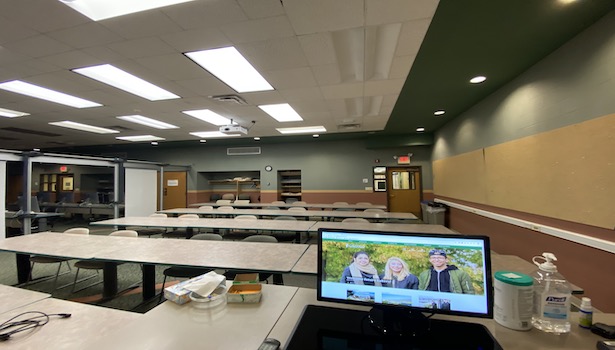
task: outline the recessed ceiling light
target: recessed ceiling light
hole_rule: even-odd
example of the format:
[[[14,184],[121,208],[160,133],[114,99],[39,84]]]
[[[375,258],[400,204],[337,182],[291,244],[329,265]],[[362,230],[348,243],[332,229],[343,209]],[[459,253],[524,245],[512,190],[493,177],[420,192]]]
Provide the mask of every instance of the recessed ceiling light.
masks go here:
[[[254,140],[257,141],[261,140],[261,138],[259,137],[254,137]]]
[[[204,139],[202,139],[198,141],[200,141],[200,143],[204,143],[208,142]]]
[[[230,137],[234,137],[241,136],[241,134],[227,134],[217,131],[209,131],[207,132],[192,132],[190,133],[191,135],[196,136],[200,138],[217,138]]]
[[[81,68],[71,70],[74,72],[112,86],[151,101],[174,99],[180,98],[180,96],[174,94],[131,74],[109,64],[105,64],[94,66]]]
[[[425,130],[425,128],[423,127],[420,127],[416,128],[416,131],[419,132],[424,132]]]
[[[324,126],[311,126],[307,127],[302,127],[280,128],[276,128],[277,131],[283,134],[290,134],[311,133],[317,133],[326,132],[326,130]]]
[[[95,21],[99,21],[105,19],[148,10],[186,2],[194,0],[150,0],[146,1],[138,0],[107,0],[103,1],[97,0],[59,0],[63,3],[84,15]]]
[[[0,88],[9,91],[37,98],[73,107],[78,108],[86,108],[102,106],[101,104],[56,91],[18,80],[5,82],[0,84]]]
[[[130,136],[116,137],[116,139],[134,142],[155,141],[160,141],[165,140],[164,138],[151,135],[138,135],[134,136]]]
[[[93,126],[85,124],[69,121],[63,121],[59,122],[51,122],[48,124],[67,128],[84,131],[101,134],[118,133],[120,131],[99,127]]]
[[[158,129],[174,129],[178,128],[177,126],[156,120],[154,119],[139,115],[129,115],[127,116],[119,116],[116,118],[123,120],[143,125],[151,127]]]
[[[317,134],[315,134],[311,136],[313,136],[313,138],[317,138],[321,135]]]
[[[17,117],[31,115],[28,113],[22,112],[6,109],[0,108],[0,116],[4,117],[11,118]]]
[[[470,83],[476,84],[484,82],[487,78],[484,76],[476,76],[470,80]]]
[[[151,145],[157,146],[158,144],[158,142],[157,141],[153,141],[152,140]]]
[[[290,105],[286,103],[281,104],[259,105],[258,107],[265,112],[275,119],[280,122],[303,121],[303,119]]]
[[[444,110],[437,110],[439,111],[435,111],[434,114],[436,116],[440,116],[446,113],[445,112]]]
[[[181,111],[183,113],[211,124],[218,126],[231,125],[231,119],[222,116],[208,109],[203,109],[199,110]]]
[[[261,75],[233,46],[222,48],[185,53],[185,55],[239,93],[261,91],[269,91],[274,89]]]

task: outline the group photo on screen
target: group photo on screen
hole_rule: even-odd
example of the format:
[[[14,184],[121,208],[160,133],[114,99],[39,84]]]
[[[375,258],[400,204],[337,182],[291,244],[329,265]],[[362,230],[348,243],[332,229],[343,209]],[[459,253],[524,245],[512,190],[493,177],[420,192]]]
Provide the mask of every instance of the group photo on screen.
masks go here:
[[[392,244],[339,241],[323,241],[322,247],[323,261],[323,281],[348,284],[348,299],[356,298],[351,285],[361,285],[388,288],[480,295],[485,295],[483,257],[481,249],[461,247],[439,246],[435,247]],[[451,306],[447,299],[431,299],[426,295],[420,299],[420,306],[446,309]],[[391,290],[391,292],[382,292],[383,303],[410,304],[411,300],[405,299]]]

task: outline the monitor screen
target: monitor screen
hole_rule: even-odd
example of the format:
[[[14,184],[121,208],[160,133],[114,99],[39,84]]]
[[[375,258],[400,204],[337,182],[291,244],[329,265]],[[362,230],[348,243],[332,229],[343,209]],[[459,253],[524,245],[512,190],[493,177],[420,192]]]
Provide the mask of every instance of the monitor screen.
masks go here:
[[[490,248],[488,237],[448,234],[400,233],[330,229],[320,229],[318,235],[318,275],[317,300],[416,311],[426,313],[437,313],[492,318],[493,312]]]

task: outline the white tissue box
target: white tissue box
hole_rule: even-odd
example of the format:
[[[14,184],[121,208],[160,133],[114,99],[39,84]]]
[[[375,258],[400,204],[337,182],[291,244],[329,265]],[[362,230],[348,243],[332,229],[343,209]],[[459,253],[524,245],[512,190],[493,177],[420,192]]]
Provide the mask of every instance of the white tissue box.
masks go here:
[[[190,296],[191,291],[185,288],[189,286],[189,285],[197,282],[203,279],[208,274],[204,274],[185,281],[183,281],[172,286],[168,287],[164,289],[164,296],[166,299],[181,305],[191,301]],[[223,279],[221,285],[226,285],[226,278],[222,275]]]

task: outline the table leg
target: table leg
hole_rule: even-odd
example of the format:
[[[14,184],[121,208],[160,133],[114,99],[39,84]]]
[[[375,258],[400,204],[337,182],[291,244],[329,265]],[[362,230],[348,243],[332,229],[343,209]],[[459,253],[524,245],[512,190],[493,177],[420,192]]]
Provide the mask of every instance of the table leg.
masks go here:
[[[283,277],[282,274],[274,273],[272,276],[274,286],[275,285],[284,285],[283,281]]]
[[[156,295],[155,278],[155,265],[149,264],[143,264],[142,269],[142,275],[143,273],[142,282],[143,280],[142,286],[143,290],[142,292],[143,296],[143,300],[148,300],[152,298]]]
[[[30,254],[21,254],[17,253],[16,256],[17,275],[19,284],[25,283],[29,280],[31,267],[30,262]]]
[[[118,291],[117,270],[117,263],[113,262],[105,262],[103,270],[103,297],[104,299],[108,298],[112,298],[116,296]]]
[[[189,227],[187,227],[186,230],[186,239],[190,239],[193,235],[193,228]]]

